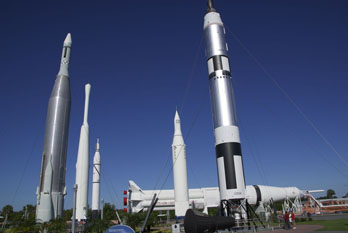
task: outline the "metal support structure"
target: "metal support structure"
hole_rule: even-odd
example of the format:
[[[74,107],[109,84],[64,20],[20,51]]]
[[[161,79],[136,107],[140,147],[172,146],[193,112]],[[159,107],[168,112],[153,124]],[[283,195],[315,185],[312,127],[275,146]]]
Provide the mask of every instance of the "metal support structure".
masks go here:
[[[5,219],[2,225],[2,229],[1,227],[2,230],[5,229],[7,223],[8,217],[8,213],[6,213]]]
[[[155,193],[152,200],[151,204],[147,211],[147,214],[143,224],[140,230],[140,233],[144,232],[145,227],[149,217],[151,214],[158,200],[157,195],[156,193]]]
[[[73,206],[73,211],[72,226],[72,233],[75,233],[75,229],[76,217],[76,201],[77,193],[78,185],[76,184],[74,184],[74,189],[73,187],[74,191]]]

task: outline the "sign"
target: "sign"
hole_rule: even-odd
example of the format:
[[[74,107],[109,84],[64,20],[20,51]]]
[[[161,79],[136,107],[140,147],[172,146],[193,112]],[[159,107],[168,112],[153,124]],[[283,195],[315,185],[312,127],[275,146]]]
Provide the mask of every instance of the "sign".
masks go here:
[[[104,233],[135,233],[135,231],[130,227],[126,225],[115,225],[111,227]]]

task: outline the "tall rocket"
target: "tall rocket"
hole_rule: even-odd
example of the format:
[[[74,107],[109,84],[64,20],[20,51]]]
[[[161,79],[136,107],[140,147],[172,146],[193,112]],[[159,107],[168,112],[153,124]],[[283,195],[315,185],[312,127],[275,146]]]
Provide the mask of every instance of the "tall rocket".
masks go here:
[[[220,193],[222,214],[226,216],[231,216],[233,212],[239,208],[239,210],[245,199],[245,184],[242,157],[240,140],[234,96],[231,77],[227,43],[225,39],[225,29],[218,12],[214,9],[212,0],[208,0],[208,8],[204,18],[204,24],[205,50],[208,67],[210,88],[210,93],[212,108],[214,126],[215,144],[219,185]]]
[[[100,179],[101,165],[101,161],[99,149],[100,148],[99,141],[99,137],[97,140],[96,146],[96,150],[93,161],[93,175],[92,194],[92,219],[97,219],[99,215],[99,211],[100,193]]]
[[[186,146],[184,142],[181,130],[181,125],[179,115],[176,110],[174,121],[174,134],[172,147],[173,167],[174,186],[175,206],[175,216],[180,218],[184,216],[188,208],[189,210],[189,205],[188,184],[187,177],[186,154]]]
[[[89,172],[89,133],[88,116],[89,100],[91,85],[86,83],[85,88],[85,97],[84,118],[83,123],[81,127],[79,144],[77,160],[76,167],[76,183],[78,187],[76,199],[76,219],[79,221],[83,221],[87,220],[88,212],[88,194]]]
[[[68,139],[71,99],[70,92],[69,75],[68,71],[72,42],[70,33],[68,33],[64,41],[60,68],[49,100],[47,113],[41,169],[39,186],[36,193],[37,197],[36,218],[36,222],[47,222],[58,217],[62,217],[64,210],[64,197],[66,194],[65,180],[66,168],[66,162]]]

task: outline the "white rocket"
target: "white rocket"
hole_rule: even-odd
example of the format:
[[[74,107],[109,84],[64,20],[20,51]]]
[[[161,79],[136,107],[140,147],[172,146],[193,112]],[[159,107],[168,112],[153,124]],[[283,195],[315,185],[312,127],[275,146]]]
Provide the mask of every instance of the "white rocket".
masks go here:
[[[180,119],[177,111],[176,110],[174,121],[174,134],[172,147],[173,167],[174,186],[175,200],[175,217],[183,217],[189,207],[188,185],[187,178],[186,154],[186,146],[184,142],[182,134],[181,129]]]
[[[85,88],[85,102],[84,115],[84,119],[83,123],[81,127],[80,137],[76,167],[76,183],[78,186],[76,202],[76,219],[79,221],[87,219],[88,207],[88,194],[89,172],[89,128],[87,120],[88,120],[88,114],[89,100],[91,85],[86,83]]]
[[[99,215],[99,211],[100,183],[100,172],[101,162],[99,150],[99,138],[97,139],[96,150],[93,161],[93,175],[92,194],[92,219],[97,219]]]
[[[127,195],[127,200],[128,212],[133,213],[137,213],[142,211],[146,211],[150,204],[154,193],[156,193],[159,199],[154,209],[155,210],[172,210],[176,207],[176,203],[174,200],[174,190],[142,190],[134,181],[130,180],[129,183],[129,187]],[[286,198],[293,199],[297,197],[303,197],[307,193],[318,192],[323,190],[301,190],[296,187],[281,187],[258,185],[246,185],[246,198],[251,205],[257,205],[261,202],[266,203],[272,201],[276,202],[285,200]],[[189,197],[189,202],[194,204],[196,209],[203,209],[207,212],[207,208],[220,207],[221,198],[219,187],[205,187],[207,188],[193,189],[188,189]]]

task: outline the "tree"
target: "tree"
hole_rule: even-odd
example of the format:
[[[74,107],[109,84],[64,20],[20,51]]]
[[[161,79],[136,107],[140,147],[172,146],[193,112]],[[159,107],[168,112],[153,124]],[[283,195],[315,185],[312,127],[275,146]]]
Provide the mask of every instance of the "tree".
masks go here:
[[[117,219],[116,212],[116,210],[115,205],[111,205],[110,203],[105,203],[104,206],[104,219],[107,220],[113,220]]]
[[[13,214],[14,210],[13,212],[13,207],[11,205],[7,205],[3,207],[2,211],[2,215],[5,216],[6,214],[11,215],[9,214]]]
[[[72,220],[73,210],[74,209],[66,209],[68,210],[64,210],[64,219],[65,221],[69,221]]]
[[[126,217],[126,224],[132,228],[133,228],[134,231],[136,231],[136,227],[140,226],[140,224],[144,221],[146,213],[128,213]]]
[[[335,191],[331,189],[329,189],[327,190],[327,194],[326,198],[328,199],[337,198],[336,195]]]
[[[92,233],[102,233],[106,231],[109,227],[110,226],[110,222],[108,220],[102,219],[104,220],[99,219],[95,219],[86,226],[85,231],[85,232]]]
[[[48,227],[48,232],[53,233],[65,233],[67,230],[67,225],[64,219],[60,218],[57,219],[53,220],[52,220],[49,222]]]

